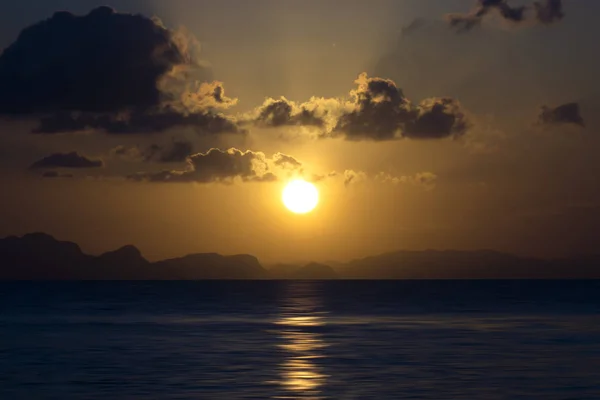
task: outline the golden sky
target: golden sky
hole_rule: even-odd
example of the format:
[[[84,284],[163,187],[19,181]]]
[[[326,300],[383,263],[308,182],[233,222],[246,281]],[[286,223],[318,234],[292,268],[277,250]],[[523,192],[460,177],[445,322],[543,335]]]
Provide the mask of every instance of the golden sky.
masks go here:
[[[111,10],[94,1],[27,1],[10,5],[0,18],[0,138],[0,236],[39,231],[79,243],[86,252],[99,253],[131,242],[150,260],[197,252],[250,253],[265,261],[345,260],[400,249],[492,249],[542,257],[597,252],[600,217],[598,106],[600,60],[594,51],[599,3],[593,0],[563,1],[561,10],[546,8],[542,14],[526,1],[504,3],[514,11],[520,3],[531,7],[504,19],[501,8],[486,8],[473,1],[266,1],[114,1]],[[301,177],[316,184],[321,199],[314,211],[297,216],[281,203],[281,192],[290,179]],[[476,21],[473,27],[451,26],[447,15],[459,13],[460,21]]]

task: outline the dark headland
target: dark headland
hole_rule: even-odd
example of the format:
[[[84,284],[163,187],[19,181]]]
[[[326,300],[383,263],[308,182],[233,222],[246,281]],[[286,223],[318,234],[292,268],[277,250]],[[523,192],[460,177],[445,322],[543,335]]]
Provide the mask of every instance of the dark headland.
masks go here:
[[[489,250],[475,251],[399,251],[337,264],[333,267],[317,263],[302,265],[279,264],[269,268],[263,267],[257,258],[251,255],[236,255],[226,256],[215,253],[192,254],[178,258],[149,263],[136,247],[129,245],[98,256],[86,255],[76,243],[58,240],[45,233],[31,233],[20,237],[12,236],[0,239],[0,280],[191,280],[214,279],[600,279],[600,256],[590,256],[548,260],[544,259],[526,258]]]

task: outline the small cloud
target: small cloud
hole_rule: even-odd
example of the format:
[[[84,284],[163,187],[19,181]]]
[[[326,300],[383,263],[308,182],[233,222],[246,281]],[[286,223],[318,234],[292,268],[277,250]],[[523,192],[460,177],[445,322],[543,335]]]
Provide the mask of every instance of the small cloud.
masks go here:
[[[144,158],[143,151],[137,146],[128,147],[123,145],[119,145],[109,151],[109,156],[121,159],[125,161],[142,161]]]
[[[344,185],[347,187],[352,184],[357,184],[366,180],[367,179],[367,175],[364,171],[345,170],[343,174],[344,180]]]
[[[297,169],[302,168],[302,163],[292,156],[281,153],[275,153],[272,159],[275,165],[287,168],[293,169]]]
[[[270,98],[266,99],[264,103],[252,113],[245,118],[251,121],[258,126],[265,127],[299,126],[310,127],[323,127],[325,124],[325,115],[327,111],[320,110],[317,102],[309,102],[300,104],[287,100],[284,96],[279,99],[274,99]]]
[[[551,24],[559,21],[563,19],[565,15],[562,8],[562,0],[546,0],[544,1],[537,1],[533,3],[537,21],[543,24]]]
[[[193,145],[190,141],[182,140],[174,140],[170,143],[165,145],[151,144],[147,148],[143,149],[138,146],[133,146],[129,147],[120,145],[110,150],[110,155],[114,157],[119,158],[125,161],[136,162],[147,162],[168,163],[183,162],[194,153]]]
[[[79,154],[76,152],[71,152],[67,153],[56,153],[45,157],[37,161],[30,166],[31,169],[52,168],[98,168],[103,166],[103,161],[99,159],[91,159]]]
[[[447,14],[445,18],[449,25],[458,32],[467,32],[480,25],[484,17],[494,12],[503,20],[515,24],[529,23],[550,24],[561,20],[564,16],[561,0],[551,0],[535,1],[532,6],[510,6],[507,0],[478,0],[476,6],[469,13],[455,13]],[[533,9],[533,14],[529,13]]]
[[[217,81],[208,83],[206,82],[196,82],[193,86],[195,87],[187,89],[181,96],[181,103],[188,112],[202,112],[208,109],[227,109],[237,104],[238,99],[230,98],[225,95],[224,83]]]
[[[264,153],[255,151],[244,151],[234,148],[223,150],[214,148],[204,153],[193,154],[187,158],[187,168],[180,170],[165,170],[157,172],[143,172],[129,176],[130,180],[157,182],[186,182],[209,183],[219,183],[230,184],[237,180],[244,182],[270,182],[277,181],[281,175],[290,173],[299,168],[302,164],[292,156],[278,153],[271,158],[266,157]]]
[[[312,174],[308,180],[312,182],[318,182],[323,181],[327,179],[338,177],[340,175],[337,171],[332,171],[326,174]]]
[[[555,107],[543,106],[540,114],[538,118],[538,124],[543,125],[551,125],[574,124],[582,127],[586,126],[580,112],[580,108],[578,103],[572,102],[573,103],[568,103]]]
[[[420,172],[413,175],[403,176],[394,176],[390,174],[381,172],[375,176],[375,179],[380,182],[385,183],[396,185],[401,184],[407,184],[421,187],[427,190],[434,190],[436,182],[438,178],[436,174],[429,172]]]
[[[151,145],[144,153],[144,161],[154,161],[162,163],[184,162],[187,158],[193,154],[193,145],[191,142],[183,140],[174,140],[169,145],[163,146],[155,144]]]

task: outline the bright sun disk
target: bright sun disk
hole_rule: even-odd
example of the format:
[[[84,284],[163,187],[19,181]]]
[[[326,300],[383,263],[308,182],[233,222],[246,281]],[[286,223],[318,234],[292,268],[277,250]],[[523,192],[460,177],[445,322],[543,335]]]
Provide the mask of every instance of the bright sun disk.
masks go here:
[[[292,181],[287,184],[282,193],[282,200],[285,206],[291,211],[298,214],[302,214],[310,212],[317,206],[319,199],[319,194],[317,188],[313,184],[303,180],[298,179]]]

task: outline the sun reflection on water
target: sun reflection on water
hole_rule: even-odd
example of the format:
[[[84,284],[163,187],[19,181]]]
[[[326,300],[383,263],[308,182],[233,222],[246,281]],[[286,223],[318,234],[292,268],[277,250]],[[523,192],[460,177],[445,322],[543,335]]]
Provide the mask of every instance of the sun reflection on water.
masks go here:
[[[277,346],[282,350],[285,360],[280,366],[281,384],[290,397],[278,397],[281,398],[322,399],[321,390],[328,376],[324,372],[318,361],[325,356],[322,351],[327,346],[319,332],[319,328],[325,326],[326,312],[320,310],[321,303],[316,282],[290,282],[281,309],[280,317],[275,323],[278,328],[278,335],[282,342]]]

